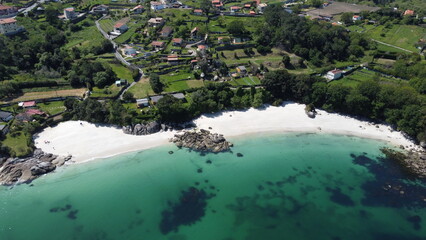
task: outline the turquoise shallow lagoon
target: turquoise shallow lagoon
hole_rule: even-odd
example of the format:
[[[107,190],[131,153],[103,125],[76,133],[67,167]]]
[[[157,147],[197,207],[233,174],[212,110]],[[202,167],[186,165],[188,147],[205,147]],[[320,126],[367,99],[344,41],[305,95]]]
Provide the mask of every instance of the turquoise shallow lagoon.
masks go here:
[[[235,145],[231,153],[205,154],[179,149],[172,145],[95,161],[84,164],[67,166],[36,180],[32,184],[9,187],[0,187],[0,240],[6,240],[155,240],[159,239],[182,240],[212,240],[337,239],[399,239],[426,239],[426,182],[411,180],[395,165],[384,157],[378,149],[387,145],[378,141],[346,136],[292,133],[281,135],[261,134],[232,140]]]

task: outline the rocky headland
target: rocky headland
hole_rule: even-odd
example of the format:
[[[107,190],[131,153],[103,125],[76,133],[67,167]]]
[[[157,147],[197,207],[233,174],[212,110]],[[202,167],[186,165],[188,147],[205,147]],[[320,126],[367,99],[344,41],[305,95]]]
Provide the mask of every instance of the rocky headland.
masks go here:
[[[170,141],[174,143],[179,147],[185,147],[193,150],[207,152],[215,152],[213,153],[228,151],[234,145],[225,139],[223,135],[215,133],[211,133],[207,130],[202,129],[199,131],[185,131],[181,134],[175,134],[174,137]]]
[[[426,178],[426,150],[414,151],[410,151],[402,152],[387,148],[384,148],[380,150],[390,159],[397,162],[404,170],[414,177],[421,178]]]
[[[39,149],[36,149],[32,156],[24,158],[0,158],[0,185],[10,185],[24,183],[28,183],[40,176],[46,173],[48,173],[56,169],[56,167],[61,166],[67,161],[73,157],[71,156],[61,157],[48,153],[46,153]]]

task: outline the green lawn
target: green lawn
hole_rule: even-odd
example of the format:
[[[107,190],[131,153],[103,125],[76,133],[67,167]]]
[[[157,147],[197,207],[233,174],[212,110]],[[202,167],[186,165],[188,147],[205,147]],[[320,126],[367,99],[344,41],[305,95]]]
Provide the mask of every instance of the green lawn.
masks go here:
[[[16,134],[13,138],[11,134],[7,134],[5,139],[3,140],[2,144],[5,146],[9,147],[12,151],[12,155],[14,155],[17,157],[22,157],[27,155],[32,152],[32,150],[27,144],[29,140],[30,142],[31,136],[32,135],[24,134],[25,133],[19,131],[19,132],[14,133]]]
[[[54,115],[62,112],[66,110],[66,108],[63,101],[53,101],[55,102],[50,102],[40,103],[36,105],[43,111],[49,114],[50,115]]]
[[[404,80],[396,79],[398,78],[389,77],[375,73],[375,72],[365,69],[359,69],[361,70],[357,70],[350,74],[338,80],[333,80],[335,81],[330,82],[330,84],[341,84],[347,86],[354,87],[358,85],[360,83],[367,80],[378,79],[382,83],[387,83],[385,84],[394,83],[403,84],[407,84]]]
[[[109,32],[113,31],[114,27],[115,21],[111,19],[103,19],[99,21],[101,27],[105,32]]]
[[[405,25],[394,25],[388,29],[383,26],[379,26],[366,31],[367,35],[376,40],[384,42],[393,45],[409,50],[417,52],[417,50],[414,45],[420,39],[426,39],[426,29],[419,26]],[[392,50],[396,51],[393,47]]]
[[[134,97],[138,99],[147,97],[149,95],[153,95],[155,94],[152,89],[147,78],[145,78],[143,79],[135,84],[135,85],[128,90],[130,92],[134,95]]]
[[[84,27],[81,31],[73,32],[69,38],[68,37],[69,41],[65,46],[65,48],[71,48],[75,46],[79,47],[80,48],[89,48],[100,44],[100,42],[104,39],[103,37],[94,24],[93,25],[88,27]]]
[[[172,92],[185,90],[189,88],[188,84],[187,83],[188,80],[194,79],[194,76],[192,72],[191,73],[187,73],[187,72],[182,71],[178,73],[171,73],[164,75],[160,75],[160,79],[166,86],[167,87],[163,90],[166,92]]]
[[[98,88],[99,87],[94,87],[90,96],[93,97],[115,97],[117,96],[121,89],[122,88],[117,86],[114,84],[111,85],[102,89]]]

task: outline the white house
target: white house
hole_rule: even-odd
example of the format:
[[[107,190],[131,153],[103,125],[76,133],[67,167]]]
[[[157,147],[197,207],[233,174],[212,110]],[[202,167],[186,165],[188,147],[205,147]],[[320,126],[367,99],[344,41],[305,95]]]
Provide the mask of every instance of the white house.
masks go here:
[[[128,28],[126,24],[121,22],[119,22],[115,24],[114,27],[114,32],[119,33],[123,33],[128,30]]]
[[[145,107],[149,106],[149,100],[148,98],[145,98],[141,99],[137,99],[136,102],[137,107]]]
[[[71,20],[77,17],[77,13],[76,13],[74,8],[72,7],[68,7],[70,8],[65,8],[64,11],[64,17],[69,20]]]
[[[268,6],[266,3],[260,3],[257,7],[258,11],[261,13],[263,13],[264,9]]]
[[[12,35],[20,32],[24,29],[21,26],[17,25],[17,21],[13,18],[7,18],[5,19],[0,19],[0,34],[8,35]]]
[[[152,1],[150,2],[151,8],[154,12],[155,11],[161,10],[167,7],[166,6],[166,5],[160,2],[154,1]]]
[[[332,70],[328,72],[327,73],[326,77],[329,81],[338,79],[343,76],[343,71],[342,71],[338,69],[333,69],[335,70]]]
[[[159,17],[155,18],[152,18],[148,20],[148,26],[151,27],[155,27],[155,28],[160,26],[164,24],[164,22],[165,22],[163,18]]]
[[[362,20],[362,17],[358,15],[353,15],[352,19],[354,22],[360,20]]]

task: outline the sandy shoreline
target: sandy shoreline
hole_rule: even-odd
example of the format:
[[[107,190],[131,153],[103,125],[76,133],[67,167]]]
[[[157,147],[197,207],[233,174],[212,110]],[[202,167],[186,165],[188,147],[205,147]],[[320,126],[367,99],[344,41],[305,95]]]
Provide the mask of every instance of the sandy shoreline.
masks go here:
[[[265,132],[305,132],[349,135],[386,141],[396,146],[402,145],[407,148],[417,148],[417,146],[401,134],[384,125],[376,125],[348,117],[319,110],[315,119],[309,118],[305,113],[304,109],[305,105],[294,103],[289,103],[279,107],[270,106],[262,110],[252,109],[245,111],[229,111],[208,115],[204,115],[194,121],[198,128],[207,129],[211,126],[213,132],[223,134],[226,138]],[[64,156],[71,154],[73,162],[80,163],[99,158],[104,158],[129,152],[142,150],[168,144],[168,140],[177,132],[164,132],[143,136],[136,136],[124,134],[121,129],[93,124],[79,121],[69,121],[61,123],[55,127],[46,129],[35,136],[35,146],[46,152]]]

